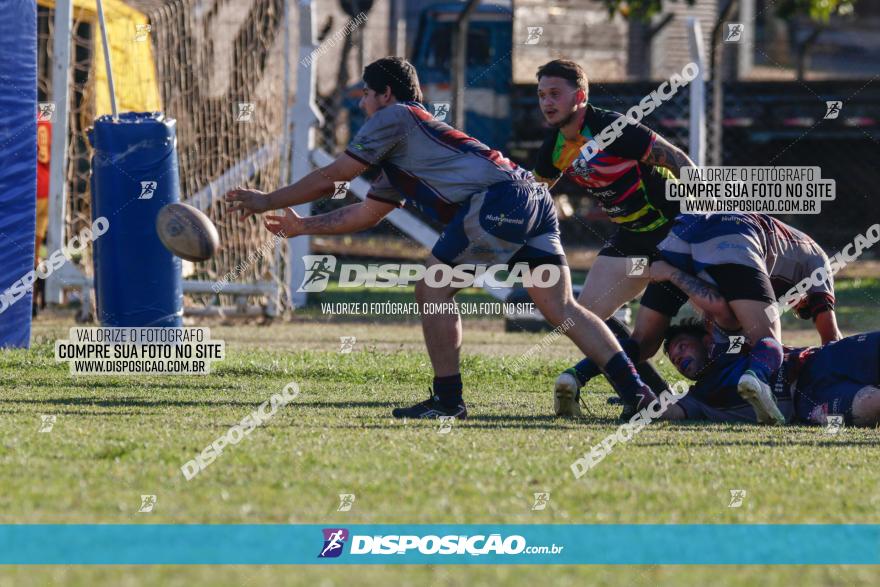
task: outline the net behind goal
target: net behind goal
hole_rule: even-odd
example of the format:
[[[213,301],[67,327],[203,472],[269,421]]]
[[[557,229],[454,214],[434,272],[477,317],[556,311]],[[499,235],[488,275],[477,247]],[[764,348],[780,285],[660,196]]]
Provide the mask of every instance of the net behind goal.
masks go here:
[[[244,221],[224,213],[226,207],[220,201],[225,192],[239,185],[270,191],[286,179],[288,161],[285,120],[284,0],[219,1],[181,0],[166,3],[153,0],[103,1],[119,110],[160,110],[177,121],[179,167],[181,200],[205,211],[218,228],[222,247],[212,260],[194,265],[184,262],[186,305],[189,314],[228,312],[234,309],[274,315],[286,298],[286,242],[268,233],[254,217]],[[69,192],[63,223],[65,240],[92,221],[88,180],[91,151],[85,133],[96,117],[110,112],[97,15],[85,5],[76,4],[71,34],[70,94],[66,180]],[[51,85],[54,1],[40,0],[40,101],[49,101]],[[80,268],[88,276],[92,270],[87,255]]]

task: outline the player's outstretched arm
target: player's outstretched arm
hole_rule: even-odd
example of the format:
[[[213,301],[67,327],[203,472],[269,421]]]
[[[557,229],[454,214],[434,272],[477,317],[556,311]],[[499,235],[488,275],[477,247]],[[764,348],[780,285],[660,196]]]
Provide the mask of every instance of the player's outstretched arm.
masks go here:
[[[703,280],[677,269],[664,261],[655,261],[650,268],[651,281],[669,281],[681,289],[688,297],[692,304],[701,310],[706,316],[724,329],[735,330],[739,329],[739,324],[730,306],[720,293],[710,284]]]
[[[662,137],[657,135],[655,140],[652,146],[642,159],[643,163],[664,167],[670,170],[679,179],[682,167],[696,167],[697,165],[680,149]]]
[[[226,195],[226,200],[231,203],[231,211],[241,211],[242,218],[272,210],[276,210],[309,202],[335,193],[335,182],[351,180],[364,172],[367,168],[363,163],[343,153],[333,163],[313,171],[295,183],[270,193],[237,188]]]
[[[292,210],[286,209],[281,215],[267,215],[264,221],[264,225],[270,232],[283,237],[290,238],[301,235],[325,235],[344,234],[356,232],[375,226],[386,216],[395,209],[396,205],[372,199],[368,199],[360,203],[347,206],[327,213],[309,217],[301,217]]]

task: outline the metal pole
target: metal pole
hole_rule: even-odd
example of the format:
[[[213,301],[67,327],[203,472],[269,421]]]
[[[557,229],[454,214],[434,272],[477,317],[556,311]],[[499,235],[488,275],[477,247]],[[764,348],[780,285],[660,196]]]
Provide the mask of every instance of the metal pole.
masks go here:
[[[97,0],[97,8],[101,34],[103,47],[105,66],[107,73],[109,87],[109,91],[113,118],[114,122],[118,121],[118,113],[115,95],[115,88],[112,73],[110,50],[107,38],[105,21],[102,3],[102,0]]]
[[[52,123],[53,129],[51,146],[49,220],[47,240],[49,254],[61,248],[64,236],[66,201],[68,187],[66,177],[67,154],[69,139],[69,123],[68,118],[71,32],[72,22],[72,0],[57,0],[55,5],[52,59],[52,97],[55,107]],[[54,271],[46,280],[46,304],[59,304],[62,300],[62,287],[59,275]]]
[[[749,75],[754,65],[755,19],[755,0],[741,0],[738,20],[745,24],[742,37],[737,48],[737,79],[743,79]]]
[[[724,44],[721,39],[724,25],[736,10],[739,0],[728,0],[721,10],[713,28],[711,38],[711,49],[709,61],[711,69],[712,85],[712,114],[711,118],[712,134],[711,152],[708,153],[710,165],[721,165],[723,154],[723,126],[724,92],[723,84],[724,74],[723,62],[724,58]]]
[[[315,125],[320,124],[322,119],[315,103],[316,87],[316,72],[313,59],[309,58],[316,48],[316,24],[312,17],[312,0],[299,0],[299,56],[296,85],[296,99],[292,109],[294,124],[292,149],[290,155],[290,180],[296,182],[311,171],[311,153],[315,146]],[[304,256],[310,254],[310,236],[299,236],[288,240],[289,257],[288,262],[288,276],[292,306],[296,307],[304,306],[307,301],[307,293],[297,291],[305,275]],[[311,211],[311,203],[305,203],[293,208],[300,216],[309,216]]]
[[[406,58],[406,29],[405,6],[405,0],[392,0],[390,23],[390,35],[389,44],[393,55]]]
[[[453,39],[454,45],[452,75],[452,124],[462,131],[466,131],[464,101],[466,78],[467,32],[471,15],[481,0],[468,0],[468,3],[463,10],[456,23],[456,31]]]
[[[284,47],[284,71],[283,110],[284,128],[279,156],[279,180],[281,185],[287,185],[289,181],[290,171],[291,123],[290,90],[291,79],[290,62],[290,0],[284,0],[284,35],[283,39]],[[283,259],[282,254],[282,243],[279,239],[274,247],[273,258],[273,277],[276,283],[281,283],[280,277]],[[282,295],[281,288],[276,288],[276,292],[270,299],[270,308],[276,315],[279,309]]]
[[[705,166],[706,150],[706,114],[705,91],[705,70],[706,64],[704,44],[700,22],[696,17],[687,17],[687,24],[691,61],[697,64],[699,69],[697,76],[689,85],[690,98],[689,135],[689,157],[700,166]]]
[[[290,42],[289,19],[289,8],[290,0],[284,0],[284,34],[283,38],[284,48],[284,72],[283,105],[284,133],[282,139],[282,145],[280,157],[280,161],[289,161],[289,152],[291,140],[291,110],[289,102],[290,98],[291,70],[290,72]],[[289,179],[290,167],[282,163],[280,166],[280,184],[287,185]]]

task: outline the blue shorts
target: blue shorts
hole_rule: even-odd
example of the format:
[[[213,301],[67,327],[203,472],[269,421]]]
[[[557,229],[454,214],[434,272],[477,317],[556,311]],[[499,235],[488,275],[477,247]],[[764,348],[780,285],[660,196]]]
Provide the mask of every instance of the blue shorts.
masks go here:
[[[432,256],[449,265],[466,264],[498,264],[526,262],[533,266],[541,264],[566,265],[565,256],[561,243],[558,220],[551,197],[545,186],[528,181],[507,181],[494,184],[462,204],[458,211],[441,234],[432,251]]]
[[[795,410],[799,420],[815,424],[824,424],[827,415],[844,415],[846,423],[852,424],[852,404],[857,393],[866,386],[880,384],[880,332],[872,332],[848,337],[820,348],[806,360],[795,384]]]

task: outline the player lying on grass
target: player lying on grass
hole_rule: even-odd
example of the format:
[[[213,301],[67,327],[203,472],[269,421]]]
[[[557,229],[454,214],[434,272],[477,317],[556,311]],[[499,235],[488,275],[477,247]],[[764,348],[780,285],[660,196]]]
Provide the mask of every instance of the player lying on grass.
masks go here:
[[[582,151],[586,144],[623,115],[592,106],[588,101],[589,89],[587,75],[577,63],[567,60],[553,60],[537,70],[539,104],[545,120],[553,129],[539,149],[533,172],[538,180],[553,185],[564,175],[587,196],[594,200],[617,226],[615,233],[600,251],[591,268],[577,301],[603,320],[611,320],[617,310],[645,290],[644,299],[650,300],[657,295],[656,288],[648,283],[647,263],[641,276],[631,275],[628,266],[631,257],[656,258],[656,245],[666,236],[679,209],[679,203],[665,199],[665,181],[678,178],[681,167],[695,165],[685,153],[642,124],[627,124],[618,138],[590,158]],[[586,360],[559,376],[554,388],[554,408],[558,416],[580,416],[578,370],[588,373],[588,377],[599,374],[599,368],[591,361]],[[661,321],[654,329],[661,332],[665,325],[650,304],[639,311],[633,336],[621,340],[628,355],[637,362],[654,354],[642,356],[637,342],[652,322]],[[639,370],[656,393],[663,380],[647,362]]]
[[[785,420],[775,404],[767,382],[768,374],[779,368],[782,358],[780,321],[767,308],[802,280],[829,263],[824,251],[807,235],[769,216],[756,214],[716,214],[712,215],[680,215],[669,234],[658,246],[659,254],[670,263],[654,262],[650,269],[650,280],[658,282],[657,295],[650,299],[643,298],[641,312],[646,305],[652,305],[658,319],[652,320],[651,327],[633,333],[643,356],[652,356],[660,346],[665,330],[682,305],[682,293],[694,300],[706,295],[709,282],[717,288],[710,309],[700,308],[710,314],[720,306],[730,311],[734,318],[731,325],[716,321],[727,335],[742,335],[751,343],[750,366],[742,375],[740,392],[755,408],[762,423],[781,423]],[[830,275],[823,282],[812,284],[798,305],[800,317],[812,317],[823,343],[841,338],[835,318],[833,281]],[[578,368],[579,383],[586,383],[596,372]]]
[[[274,233],[290,237],[308,234],[346,234],[373,227],[391,212],[407,203],[445,226],[426,263],[428,273],[434,265],[526,263],[531,267],[548,266],[559,268],[560,279],[547,287],[528,287],[529,295],[545,317],[556,327],[567,324],[563,332],[587,355],[600,364],[621,397],[643,408],[657,398],[644,383],[606,325],[574,300],[555,210],[548,190],[534,181],[533,175],[473,138],[435,119],[418,102],[422,99],[416,70],[401,58],[383,58],[364,69],[364,94],[360,104],[368,119],[347,148],[331,165],[314,171],[296,183],[268,194],[250,190],[236,190],[226,196],[245,216],[305,203],[333,193],[336,181],[349,181],[372,166],[381,171],[363,202],[305,219],[290,211],[265,217],[265,227]],[[462,338],[461,322],[458,313],[421,313],[423,333],[434,373],[433,390],[429,399],[409,408],[393,410],[394,417],[427,418],[443,416],[466,417],[459,357]],[[436,307],[451,303],[459,287],[430,285],[424,279],[416,284],[416,301]]]
[[[858,426],[877,426],[880,421],[880,331],[851,336],[819,347],[799,348],[784,347],[784,358],[779,368],[768,373],[768,382],[778,407],[786,422],[825,425],[829,416],[843,416],[846,424]],[[660,418],[672,420],[708,420],[718,422],[759,422],[755,410],[739,395],[738,383],[749,366],[750,358],[745,354],[727,354],[727,344],[718,344],[699,321],[686,321],[667,330],[663,348],[677,369],[685,377],[696,381],[685,397],[669,407]]]

